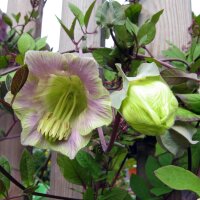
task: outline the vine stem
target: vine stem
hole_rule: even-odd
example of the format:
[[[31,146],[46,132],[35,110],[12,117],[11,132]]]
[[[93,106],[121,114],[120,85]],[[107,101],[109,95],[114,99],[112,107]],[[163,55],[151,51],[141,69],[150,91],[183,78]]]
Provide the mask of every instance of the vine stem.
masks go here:
[[[119,115],[121,114],[117,113],[115,119],[114,126],[113,124],[113,129],[109,144],[108,145],[106,152],[110,152],[110,151],[112,148],[115,141],[117,137],[118,129],[120,121],[121,116]]]
[[[26,191],[27,188],[24,186],[19,182],[11,175],[0,165],[0,172],[5,176],[14,184],[19,188],[24,191]],[[54,199],[69,200],[81,200],[79,199],[70,198],[58,196],[49,194],[45,194],[37,192],[32,192],[31,194],[36,196],[45,197],[51,198]],[[26,195],[25,193],[24,195]]]
[[[107,148],[108,148],[106,142],[104,134],[102,128],[100,127],[101,128],[97,128],[100,140],[103,151],[106,152]]]
[[[111,184],[111,188],[114,186],[118,178],[123,167],[125,163],[127,158],[128,158],[128,153],[123,160],[114,178]]]

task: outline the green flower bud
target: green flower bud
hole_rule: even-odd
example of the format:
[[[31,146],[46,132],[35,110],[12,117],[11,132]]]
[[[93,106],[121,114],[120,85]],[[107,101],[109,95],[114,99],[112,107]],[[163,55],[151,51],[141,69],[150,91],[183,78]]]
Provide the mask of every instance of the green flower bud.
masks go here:
[[[125,119],[134,129],[143,134],[148,135],[152,135],[154,136],[164,134],[166,130],[170,128],[174,124],[175,116],[176,111],[178,107],[178,103],[175,97],[167,85],[158,77],[148,77],[141,80],[137,80],[130,82],[128,87],[127,96],[123,101],[120,110],[122,114]]]
[[[120,66],[117,67],[123,78],[123,90],[121,90],[121,96],[119,92],[114,94],[113,95],[112,99],[114,107],[117,108],[124,118],[132,127],[132,128],[141,133],[147,135],[156,136],[164,134],[174,123],[177,109],[178,109],[178,103],[175,97],[170,89],[160,76],[159,71],[155,63],[147,64],[149,63],[144,63],[139,67],[138,71],[138,75],[135,77],[126,77],[121,70]],[[115,102],[120,99],[121,98],[121,104]]]

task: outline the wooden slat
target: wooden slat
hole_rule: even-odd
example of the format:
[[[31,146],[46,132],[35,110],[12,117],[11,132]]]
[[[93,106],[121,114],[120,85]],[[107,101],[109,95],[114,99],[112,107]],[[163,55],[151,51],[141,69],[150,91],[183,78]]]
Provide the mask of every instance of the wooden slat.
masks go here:
[[[73,198],[82,198],[82,195],[78,192],[74,190],[82,191],[82,187],[78,186],[77,186],[66,181],[60,173],[60,171],[56,163],[56,155],[54,152],[53,154],[51,172],[51,187],[50,194],[65,196]],[[73,14],[71,12],[68,7],[68,3],[70,2],[78,6],[81,10],[85,12],[89,6],[93,1],[94,0],[63,0],[62,15],[62,20],[67,27],[71,27],[70,26],[74,18]],[[65,32],[61,29],[60,40],[60,52],[61,52],[74,49],[74,46]],[[100,31],[95,35],[90,35],[89,34],[87,43],[89,47],[99,47],[100,45]],[[95,12],[93,12],[91,18],[90,23],[89,21],[88,31],[93,31],[95,27],[96,29],[95,16]],[[75,35],[76,39],[79,39],[82,34],[82,33],[78,25],[77,24],[75,31]],[[96,10],[99,5],[100,5],[102,1],[101,0],[97,0],[94,10]]]
[[[67,27],[69,28],[74,18],[74,16],[71,12],[68,7],[68,3],[70,2],[76,5],[85,13],[89,6],[93,1],[94,0],[63,0],[62,13],[62,20]],[[61,52],[64,51],[74,49],[74,45],[73,44],[69,38],[63,30],[64,29],[61,29],[60,36],[60,48],[59,48]],[[87,42],[88,46],[97,47],[100,45],[100,33],[93,36],[89,35],[88,38]],[[88,30],[89,32],[93,31],[96,26],[95,17],[95,12],[93,12],[89,23]],[[75,36],[76,40],[80,40],[79,39],[82,34],[81,30],[77,22],[75,34]],[[97,0],[94,10],[101,4],[102,0]]]
[[[2,156],[6,157],[9,161],[11,168],[12,174],[16,179],[20,181],[19,165],[20,161],[21,155],[23,148],[20,142],[20,138],[18,136],[18,138],[2,141],[0,141],[0,156]],[[9,130],[13,123],[13,120],[12,115],[8,114],[4,114],[4,113],[2,110],[0,113],[0,128],[6,132]],[[9,133],[8,137],[14,137],[21,134],[21,128],[20,123],[17,123],[13,128],[11,132]],[[14,185],[11,185],[11,187],[9,191],[9,195],[10,197],[21,194],[22,192],[21,190]],[[19,198],[18,198],[19,200],[21,199]]]
[[[142,0],[140,1],[143,5],[142,18],[144,20],[153,14],[162,9],[164,9],[164,12],[160,19],[160,20],[157,25],[157,32],[156,37],[153,42],[148,47],[152,53],[156,56],[160,56],[161,55],[161,51],[167,49],[169,46],[167,42],[168,41],[176,45],[180,48],[184,47],[182,46],[187,46],[191,39],[191,38],[188,32],[188,29],[192,22],[191,7],[191,1],[189,0]]]
[[[19,11],[21,14],[20,23],[24,23],[24,19],[23,16],[25,16],[28,12],[32,10],[31,3],[30,5],[30,0],[8,0],[7,13],[8,14],[11,16],[12,13],[17,14]],[[26,26],[25,31],[31,30],[29,29],[33,28],[33,30],[35,26],[35,22],[31,22]],[[34,36],[34,33],[33,34]]]

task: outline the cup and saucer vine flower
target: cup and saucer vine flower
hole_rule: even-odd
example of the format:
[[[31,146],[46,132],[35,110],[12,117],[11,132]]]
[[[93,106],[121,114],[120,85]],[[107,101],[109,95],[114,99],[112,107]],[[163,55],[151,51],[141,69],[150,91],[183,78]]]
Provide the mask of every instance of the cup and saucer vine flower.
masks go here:
[[[98,67],[95,61],[91,58],[79,57],[72,54],[62,54],[45,51],[28,51],[25,56],[25,63],[28,65],[29,73],[26,83],[17,95],[13,105],[13,109],[21,122],[22,128],[21,141],[23,145],[27,145],[34,146],[45,149],[50,149],[61,153],[73,159],[79,150],[87,145],[94,129],[111,123],[112,119],[111,102],[109,92],[103,87],[101,79],[99,77]],[[9,93],[6,98],[7,102],[13,97]]]
[[[164,81],[160,75],[158,68],[155,63],[144,63],[139,66],[137,76],[135,77],[127,77],[122,70],[120,65],[117,64],[116,66],[123,79],[123,90],[113,92],[111,96],[113,108],[114,107],[119,110],[119,111],[127,122],[131,125],[133,129],[145,135],[158,136],[164,134],[167,130],[173,126],[175,120],[176,114],[178,107],[178,102],[177,100],[168,86]]]

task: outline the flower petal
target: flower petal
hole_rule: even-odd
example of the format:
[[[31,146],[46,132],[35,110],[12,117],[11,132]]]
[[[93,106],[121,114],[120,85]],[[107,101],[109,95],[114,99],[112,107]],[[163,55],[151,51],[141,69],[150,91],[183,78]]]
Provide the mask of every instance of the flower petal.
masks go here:
[[[50,52],[46,51],[28,51],[25,56],[25,62],[28,66],[30,74],[31,73],[37,77],[43,78],[44,77],[47,75],[52,74],[59,70],[66,70],[67,67],[65,59],[61,54],[57,53]]]
[[[110,100],[108,96],[103,96],[103,97],[93,100],[95,99],[89,99],[88,102],[88,107],[85,111],[81,113],[77,120],[76,120],[72,126],[79,130],[80,134],[82,135],[86,135],[96,128],[100,127],[104,125],[108,125],[111,123],[112,119],[112,115],[111,104]]]
[[[69,67],[69,71],[70,73],[78,76],[83,82],[83,83],[90,94],[96,97],[99,97],[105,92],[101,91],[105,88],[103,88],[101,79],[99,77],[98,65],[97,65],[96,61],[92,58],[72,56],[71,54],[64,54],[65,57],[67,61],[67,63]]]

